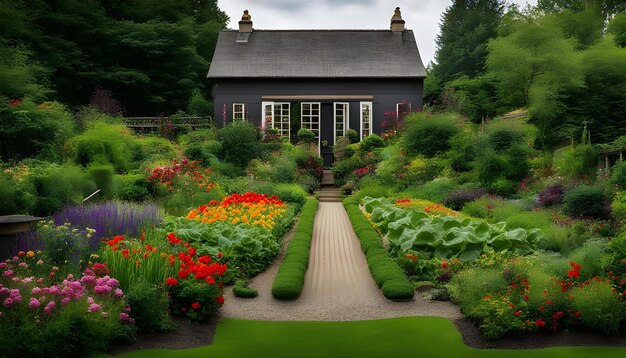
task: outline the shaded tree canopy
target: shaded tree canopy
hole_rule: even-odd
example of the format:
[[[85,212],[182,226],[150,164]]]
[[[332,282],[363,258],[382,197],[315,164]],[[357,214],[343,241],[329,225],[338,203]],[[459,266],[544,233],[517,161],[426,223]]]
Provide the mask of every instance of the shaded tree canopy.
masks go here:
[[[162,112],[173,113],[177,110],[186,108],[194,89],[201,89],[206,98],[210,93],[205,83],[205,76],[217,39],[218,32],[224,28],[228,18],[217,6],[217,0],[131,0],[22,0],[11,2],[3,2],[0,6],[2,18],[10,19],[9,23],[0,23],[1,45],[24,46],[24,51],[31,51],[33,59],[49,70],[50,87],[54,94],[52,98],[74,106],[88,104],[96,87],[108,90],[121,102],[127,114],[140,115],[155,115]]]

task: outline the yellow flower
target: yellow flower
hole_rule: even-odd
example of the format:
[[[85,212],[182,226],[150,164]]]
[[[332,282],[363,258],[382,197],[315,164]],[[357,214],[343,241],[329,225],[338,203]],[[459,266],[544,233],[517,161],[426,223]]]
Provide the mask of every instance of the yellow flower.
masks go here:
[[[35,253],[32,251],[28,251],[27,253],[27,257],[34,257]]]

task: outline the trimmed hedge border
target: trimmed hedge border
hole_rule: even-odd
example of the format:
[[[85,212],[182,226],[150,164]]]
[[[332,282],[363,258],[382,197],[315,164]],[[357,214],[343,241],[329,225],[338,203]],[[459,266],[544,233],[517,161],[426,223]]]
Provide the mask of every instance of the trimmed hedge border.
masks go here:
[[[245,280],[237,280],[234,286],[233,287],[233,292],[234,296],[241,298],[254,298],[258,296],[258,292],[256,288],[253,288],[247,287],[247,281]]]
[[[282,300],[293,300],[299,297],[303,288],[304,282],[304,278],[308,265],[315,216],[317,211],[318,203],[317,199],[309,197],[302,208],[298,223],[283,260],[272,285],[272,294],[274,298]]]
[[[382,289],[384,295],[387,299],[400,300],[409,300],[413,298],[414,292],[414,287],[403,271],[394,260],[391,259],[384,247],[380,238],[365,216],[359,208],[359,198],[354,196],[343,199],[343,204],[346,209],[354,230],[361,244],[371,274],[378,287]]]

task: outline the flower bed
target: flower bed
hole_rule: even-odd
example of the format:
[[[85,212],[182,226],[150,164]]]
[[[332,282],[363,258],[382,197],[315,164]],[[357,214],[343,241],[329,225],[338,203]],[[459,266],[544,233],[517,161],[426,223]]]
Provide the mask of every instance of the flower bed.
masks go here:
[[[278,253],[280,240],[292,225],[297,207],[283,202],[275,196],[270,196],[250,192],[243,194],[234,194],[219,201],[214,201],[190,211],[186,217],[167,221],[162,227],[163,232],[175,232],[183,239],[197,247],[199,254],[205,254],[214,256],[220,251],[223,255],[223,259],[228,265],[236,270],[236,275],[244,277],[253,276],[265,270]]]
[[[105,264],[92,264],[79,275],[62,274],[63,269],[49,265],[43,261],[40,252],[22,252],[17,256],[0,264],[0,345],[2,349],[2,355],[17,356],[83,356],[106,351],[113,342],[133,340],[135,331],[134,321],[124,300],[124,293],[119,286],[119,281],[110,276]]]

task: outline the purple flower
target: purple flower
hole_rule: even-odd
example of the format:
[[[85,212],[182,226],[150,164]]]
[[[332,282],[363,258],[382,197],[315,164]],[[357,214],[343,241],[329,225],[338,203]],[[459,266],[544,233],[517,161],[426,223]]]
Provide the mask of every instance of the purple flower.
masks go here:
[[[30,302],[29,303],[29,308],[32,309],[38,309],[40,306],[40,301],[35,298],[31,298]]]
[[[9,293],[10,291],[9,289],[5,287],[1,287],[0,290],[0,295],[4,295]]]
[[[116,279],[113,278],[109,279],[107,283],[106,283],[109,287],[114,288],[118,286],[119,285],[119,281]]]
[[[80,281],[82,284],[87,285],[95,285],[96,281],[96,280],[95,276],[87,275],[89,276],[83,276]]]
[[[61,304],[64,305],[69,304],[71,302],[71,298],[70,297],[66,297],[61,300]]]

